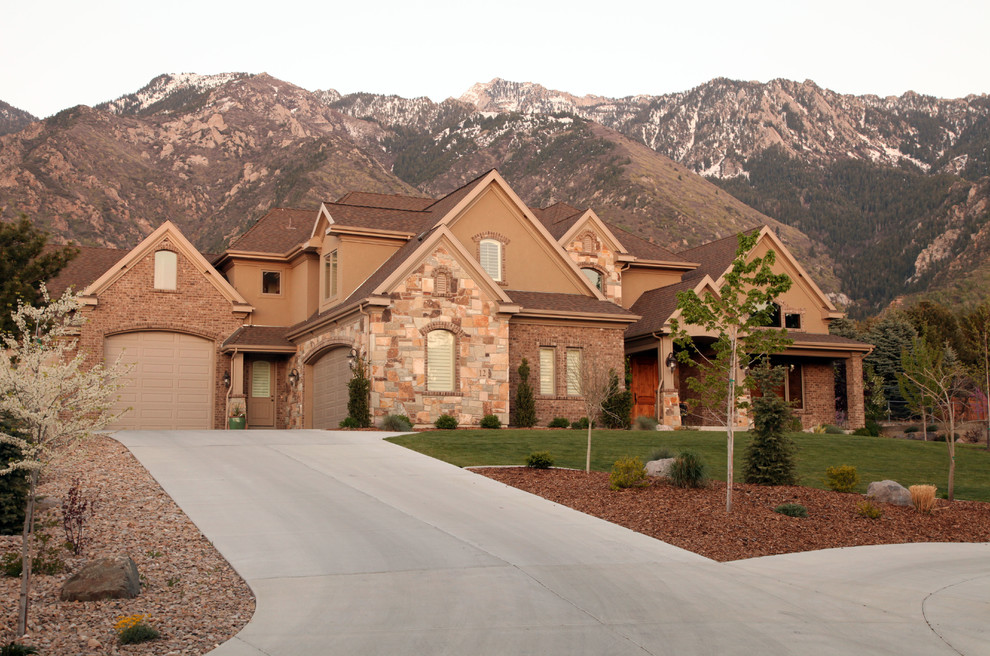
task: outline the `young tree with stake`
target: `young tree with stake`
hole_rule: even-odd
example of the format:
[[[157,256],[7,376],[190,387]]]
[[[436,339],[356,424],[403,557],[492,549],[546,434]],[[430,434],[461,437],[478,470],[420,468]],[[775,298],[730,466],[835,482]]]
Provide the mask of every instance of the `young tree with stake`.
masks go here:
[[[792,281],[787,275],[774,273],[773,268],[777,255],[772,249],[760,257],[749,258],[759,239],[759,230],[749,234],[739,234],[735,257],[717,292],[707,291],[700,296],[692,290],[677,294],[680,319],[671,320],[674,338],[681,347],[679,357],[684,364],[692,361],[692,353],[697,355],[700,374],[690,384],[709,403],[716,401],[725,409],[724,417],[727,439],[727,474],[726,511],[731,513],[734,445],[734,427],[742,389],[736,380],[737,372],[747,367],[753,357],[781,351],[790,343],[785,331],[768,327],[774,310],[774,300],[791,287]],[[715,338],[712,355],[707,355],[698,349],[692,336],[684,326],[694,326]]]
[[[0,413],[8,417],[16,430],[0,432],[0,442],[14,445],[21,456],[9,462],[0,475],[19,470],[28,472],[29,486],[22,538],[22,573],[18,619],[16,636],[23,636],[26,631],[31,567],[30,542],[39,475],[70,445],[109,425],[119,416],[112,411],[119,387],[117,382],[126,369],[119,361],[109,368],[101,365],[86,369],[84,354],[76,350],[76,335],[83,319],[78,311],[82,304],[68,293],[53,302],[42,286],[43,305],[35,306],[20,304],[12,316],[14,329],[2,337],[3,347],[0,351]]]

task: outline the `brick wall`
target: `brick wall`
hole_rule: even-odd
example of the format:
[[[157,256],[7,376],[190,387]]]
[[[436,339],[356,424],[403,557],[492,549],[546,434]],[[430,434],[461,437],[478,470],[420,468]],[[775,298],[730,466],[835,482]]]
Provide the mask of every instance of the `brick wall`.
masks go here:
[[[804,428],[810,428],[818,425],[836,423],[834,377],[832,362],[805,362],[801,364],[803,376],[804,390],[804,410],[794,412],[801,420]]]
[[[225,388],[221,381],[224,372],[229,369],[230,358],[219,351],[221,343],[245,321],[232,313],[230,303],[203,274],[198,271],[182,254],[178,253],[176,291],[154,290],[154,250],[137,262],[99,296],[97,306],[84,309],[88,322],[81,329],[80,346],[87,355],[87,362],[92,365],[103,361],[105,337],[118,333],[149,330],[173,331],[200,336],[213,341],[215,354],[214,369],[215,382],[214,413],[214,428],[222,428],[226,426]]]
[[[581,348],[583,362],[593,361],[603,363],[619,372],[620,385],[624,377],[624,332],[623,328],[571,326],[564,323],[552,323],[540,324],[511,321],[509,327],[509,357],[510,367],[509,378],[510,398],[514,399],[519,380],[518,367],[524,357],[528,360],[530,368],[530,380],[536,401],[537,425],[545,426],[555,417],[565,417],[572,422],[588,414],[581,397],[567,397],[566,392],[566,349],[571,348]],[[551,346],[556,348],[555,374],[557,395],[552,396],[540,395],[540,367],[539,348]]]

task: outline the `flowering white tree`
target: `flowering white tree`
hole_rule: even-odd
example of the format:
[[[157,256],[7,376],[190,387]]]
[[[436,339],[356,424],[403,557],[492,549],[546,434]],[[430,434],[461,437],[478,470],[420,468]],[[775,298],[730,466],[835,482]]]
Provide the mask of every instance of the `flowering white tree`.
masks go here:
[[[119,416],[112,411],[119,386],[118,381],[126,369],[119,361],[109,368],[99,365],[87,369],[84,354],[76,349],[78,328],[83,322],[78,299],[68,293],[53,302],[42,285],[43,304],[38,307],[20,304],[12,316],[15,330],[2,336],[0,352],[0,411],[15,429],[0,433],[0,442],[12,444],[20,453],[0,470],[0,476],[18,470],[27,471],[29,482],[22,543],[22,571],[17,636],[25,635],[31,568],[30,539],[33,527],[35,501],[40,473],[70,444],[106,427]]]

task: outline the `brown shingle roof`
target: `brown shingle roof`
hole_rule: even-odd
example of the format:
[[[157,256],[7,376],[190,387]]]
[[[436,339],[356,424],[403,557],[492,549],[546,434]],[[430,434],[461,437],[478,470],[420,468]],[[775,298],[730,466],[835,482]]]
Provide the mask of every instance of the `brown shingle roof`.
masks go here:
[[[231,244],[228,250],[244,251],[277,254],[284,254],[309,239],[317,214],[316,210],[308,210],[284,208],[274,208],[255,223],[250,229]]]
[[[232,335],[225,340],[222,346],[222,350],[227,350],[235,347],[250,350],[252,346],[257,350],[268,348],[284,350],[295,350],[295,346],[285,337],[289,327],[267,326],[241,326]]]
[[[333,219],[334,225],[344,227],[371,228],[382,230],[389,230],[416,234],[431,226],[435,221],[431,213],[415,211],[326,203],[325,206]]]
[[[335,204],[404,210],[420,211],[425,209],[437,201],[432,198],[417,197],[392,194],[383,194],[367,192],[353,191],[346,194],[335,202]]]
[[[640,259],[667,262],[694,262],[694,260],[687,259],[632,233],[613,224],[605,223],[609,229],[628,251],[632,255]]]
[[[662,331],[666,322],[677,308],[677,292],[693,289],[697,281],[683,281],[669,286],[655,289],[644,292],[629,309],[643,318],[628,327],[625,334],[626,339]]]
[[[738,247],[738,235],[744,233],[751,233],[752,229],[743,231],[729,236],[691,249],[679,252],[678,256],[689,261],[700,263],[698,268],[685,274],[683,279],[698,279],[707,274],[711,276],[713,280],[718,280],[732,264]]]
[[[618,318],[633,318],[635,314],[609,301],[602,301],[590,296],[574,294],[512,290],[504,290],[513,302],[519,305],[525,310],[543,310],[574,313],[597,314],[605,314],[614,315]]]
[[[872,348],[872,345],[848,338],[830,334],[823,334],[807,333],[795,331],[788,331],[788,336],[793,342],[795,346],[811,346],[815,345],[844,346],[856,350],[868,350]]]
[[[531,208],[531,210],[555,239],[559,240],[573,225],[584,213],[584,210],[569,205],[563,202],[559,202],[546,208]]]
[[[79,292],[96,280],[130,252],[126,250],[91,247],[79,247],[79,254],[62,269],[57,276],[47,283],[47,288],[51,297],[59,297],[70,287]]]

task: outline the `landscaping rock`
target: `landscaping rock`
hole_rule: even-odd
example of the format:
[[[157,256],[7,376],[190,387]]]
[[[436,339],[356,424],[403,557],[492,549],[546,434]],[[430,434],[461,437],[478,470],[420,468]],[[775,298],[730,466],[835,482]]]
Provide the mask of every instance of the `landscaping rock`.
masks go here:
[[[645,466],[646,471],[649,476],[665,478],[669,476],[669,473],[675,458],[667,458],[647,462]]]
[[[902,506],[912,506],[910,492],[896,481],[890,480],[884,480],[877,482],[871,482],[868,487],[867,496],[881,502]]]
[[[128,556],[124,555],[113,558],[105,558],[87,563],[64,584],[60,592],[60,599],[64,601],[94,601],[106,599],[134,598],[140,594],[140,583],[136,563]]]

